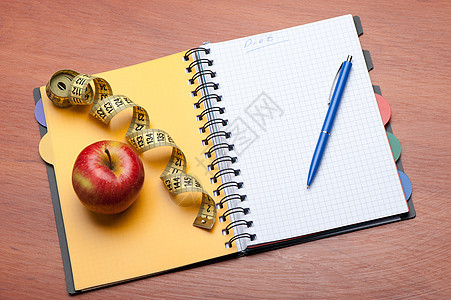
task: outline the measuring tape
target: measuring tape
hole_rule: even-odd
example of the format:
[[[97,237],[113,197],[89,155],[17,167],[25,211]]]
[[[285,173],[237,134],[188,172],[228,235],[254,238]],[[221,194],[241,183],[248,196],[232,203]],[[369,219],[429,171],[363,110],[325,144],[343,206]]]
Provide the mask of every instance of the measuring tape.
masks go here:
[[[107,125],[112,118],[125,109],[133,107],[132,120],[126,134],[126,140],[140,153],[157,147],[166,146],[172,147],[172,153],[168,163],[160,176],[161,180],[180,206],[187,206],[193,203],[193,193],[198,192],[202,194],[201,204],[193,225],[205,229],[211,229],[215,222],[217,213],[215,203],[194,176],[186,173],[186,157],[167,132],[162,130],[150,128],[150,118],[146,110],[123,95],[114,95],[111,86],[105,79],[85,74],[81,74],[72,70],[60,70],[53,75],[46,86],[46,93],[49,99],[58,107],[64,108],[76,105],[92,105],[90,114]],[[91,86],[91,81],[94,85],[94,92]]]

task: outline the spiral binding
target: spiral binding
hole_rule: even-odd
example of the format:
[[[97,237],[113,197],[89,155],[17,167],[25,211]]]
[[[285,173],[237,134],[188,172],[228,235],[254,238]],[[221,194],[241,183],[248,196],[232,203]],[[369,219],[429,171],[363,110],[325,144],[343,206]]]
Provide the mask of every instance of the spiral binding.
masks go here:
[[[216,111],[220,113],[218,114],[223,114],[225,110],[224,108],[216,107],[211,107],[202,111],[201,114],[197,115],[197,119],[198,121],[202,120],[204,116],[214,111]]]
[[[205,101],[209,100],[213,98],[218,102],[222,101],[222,97],[218,95],[214,94],[209,94],[202,97],[195,103],[194,104],[194,108],[196,109],[200,108],[200,104],[201,104]]]
[[[196,117],[198,121],[203,121],[205,117],[207,120],[199,130],[203,134],[209,127],[211,132],[202,142],[203,145],[209,145],[211,140],[213,145],[209,148],[205,154],[206,157],[211,157],[214,152],[217,156],[208,167],[209,171],[215,170],[215,166],[223,164],[214,175],[210,179],[212,183],[216,183],[220,177],[223,181],[213,193],[216,196],[220,195],[222,190],[230,188],[237,190],[243,188],[243,183],[231,179],[241,174],[241,171],[230,166],[237,162],[237,158],[230,156],[225,153],[234,150],[234,145],[225,141],[230,138],[231,133],[220,129],[228,124],[228,120],[218,117],[220,115],[224,113],[225,109],[215,105],[223,99],[215,92],[220,88],[218,83],[210,81],[218,75],[207,67],[213,66],[213,60],[204,57],[210,54],[210,49],[199,47],[188,50],[184,55],[184,60],[188,62],[191,55],[193,60],[185,70],[189,73],[196,71],[189,80],[189,84],[194,84],[196,79],[200,83],[191,93],[192,96],[196,96],[202,92],[202,96],[194,105],[195,110],[200,108],[203,103],[203,111]],[[222,232],[227,236],[233,228],[248,228],[253,225],[252,221],[244,220],[242,217],[250,213],[250,209],[238,206],[229,208],[219,217],[219,221],[224,222],[228,216],[233,219]],[[230,201],[237,201],[240,203],[246,199],[246,196],[235,192],[230,194],[224,195],[217,205],[217,208],[221,208]],[[225,245],[226,249],[232,247],[232,243],[240,239],[246,238],[250,240],[255,240],[256,235],[245,232],[236,231],[236,233]],[[198,55],[203,52],[202,58]],[[226,163],[228,167],[224,167]]]
[[[211,79],[212,78],[216,77],[216,73],[210,70],[203,70],[194,74],[192,78],[189,81],[190,84],[194,84],[195,80],[201,76],[210,75]]]
[[[232,143],[232,145],[225,143],[218,143],[220,144],[216,144],[211,147],[210,148],[205,154],[206,157],[209,158],[211,157],[212,153],[216,151],[216,150],[223,149],[228,149],[228,151],[230,151],[234,149],[234,145]]]
[[[232,242],[239,239],[246,238],[247,238],[252,241],[255,240],[256,236],[255,234],[246,233],[242,233],[234,236],[225,244],[226,248],[231,248],[232,246]]]
[[[205,90],[206,88],[211,87],[215,90],[217,90],[219,87],[219,85],[215,83],[211,82],[205,82],[207,83],[203,83],[196,87],[196,88],[192,93],[193,96],[197,96],[197,95],[201,90]]]
[[[241,182],[231,181],[230,181],[220,184],[217,189],[213,191],[214,196],[218,196],[220,195],[220,191],[226,188],[229,188],[234,186],[238,189],[240,189],[243,187],[243,183]]]
[[[208,170],[210,171],[214,170],[214,167],[215,165],[221,163],[219,162],[229,161],[233,164],[234,163],[237,161],[237,157],[234,157],[226,155],[227,156],[222,156],[217,158],[213,160],[211,164],[207,166]],[[221,131],[226,134],[228,134],[224,131]],[[206,145],[208,144],[203,144]],[[226,136],[227,138],[227,135]]]
[[[219,178],[223,175],[228,174],[232,174],[235,176],[241,175],[240,174],[240,170],[235,169],[231,168],[227,168],[217,171],[214,176],[210,179],[212,183],[216,183],[218,178]]]
[[[210,50],[202,47],[197,47],[199,48],[193,48],[187,51],[184,56],[185,61],[187,61],[189,60],[189,56],[196,53],[201,52],[205,52],[205,54],[209,54],[210,52]]]
[[[245,226],[248,228],[252,226],[253,224],[253,222],[251,221],[247,221],[242,219],[231,222],[229,225],[227,225],[225,229],[222,230],[223,234],[224,235],[228,235],[231,229],[238,226]]]
[[[213,65],[213,61],[212,60],[204,59],[197,59],[199,60],[194,60],[186,69],[188,73],[192,72],[192,71],[196,66],[200,66],[205,63],[209,66],[211,66]]]
[[[234,193],[236,194],[231,194],[224,197],[223,197],[217,205],[218,210],[219,209],[222,209],[225,202],[232,200],[238,200],[243,201],[245,200],[247,196],[245,195],[238,194]]]
[[[231,134],[232,133],[224,131],[220,130],[222,131],[216,131],[210,134],[203,140],[202,139],[202,143],[204,146],[209,144],[209,140],[211,140],[216,137],[222,136],[226,139],[230,138]]]
[[[240,213],[244,215],[250,214],[248,213],[250,212],[249,208],[237,207],[233,207],[233,208],[226,210],[223,215],[219,217],[219,220],[222,222],[224,222],[228,216],[233,214]]]

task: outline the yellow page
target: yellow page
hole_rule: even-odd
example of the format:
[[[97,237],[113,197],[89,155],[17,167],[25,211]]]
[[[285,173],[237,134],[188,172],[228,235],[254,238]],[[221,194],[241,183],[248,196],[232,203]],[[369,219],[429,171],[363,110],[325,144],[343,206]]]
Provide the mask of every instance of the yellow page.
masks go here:
[[[128,210],[116,216],[105,216],[92,213],[81,204],[72,188],[71,175],[74,162],[81,149],[98,140],[111,139],[126,142],[125,135],[131,119],[132,108],[122,112],[113,119],[109,125],[104,125],[89,114],[90,107],[57,108],[46,96],[44,86],[41,91],[48,132],[43,138],[40,145],[41,156],[54,166],[74,281],[75,289],[80,290],[159,272],[237,252],[236,247],[226,249],[225,244],[231,236],[223,236],[221,231],[227,224],[217,220],[211,232],[192,226],[199,207],[181,207],[175,204],[159,177],[167,163],[171,152],[169,147],[156,148],[141,155],[145,169],[145,183],[138,199]],[[192,104],[199,99],[190,95],[195,86],[187,84],[193,73],[186,74],[187,62],[183,62],[183,52],[167,57],[96,75],[105,79],[111,84],[114,94],[124,95],[147,110],[151,119],[151,128],[158,128],[168,132],[187,157],[187,172],[197,177],[210,196],[217,185],[211,184],[209,179],[214,174],[206,169],[210,161],[203,156],[207,149],[200,141],[207,135],[199,133],[199,128],[205,123],[195,120],[201,109],[195,110]],[[218,216],[225,212],[219,209]]]

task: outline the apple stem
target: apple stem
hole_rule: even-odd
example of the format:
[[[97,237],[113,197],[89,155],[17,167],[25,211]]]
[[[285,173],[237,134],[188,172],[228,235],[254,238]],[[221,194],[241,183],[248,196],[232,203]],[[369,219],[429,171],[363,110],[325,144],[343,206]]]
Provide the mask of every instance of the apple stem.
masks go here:
[[[108,149],[106,147],[104,150],[108,157],[109,161],[109,166],[111,170],[113,169],[111,157],[111,155]]]

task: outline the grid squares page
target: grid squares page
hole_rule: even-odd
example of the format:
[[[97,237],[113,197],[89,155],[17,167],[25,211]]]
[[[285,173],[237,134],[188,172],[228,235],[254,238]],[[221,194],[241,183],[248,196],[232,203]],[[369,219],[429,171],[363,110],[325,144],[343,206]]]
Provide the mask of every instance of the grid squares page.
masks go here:
[[[217,74],[217,80],[226,110],[225,116],[229,121],[228,129],[232,134],[230,142],[234,144],[241,172],[239,180],[245,183],[242,193],[247,195],[247,200],[241,204],[250,208],[250,216],[254,223],[250,230],[257,238],[248,245],[253,245],[291,238],[407,212],[407,206],[398,174],[378,109],[352,16],[348,15],[327,20],[250,37],[209,45],[214,62],[213,69]],[[321,164],[310,189],[306,189],[307,176],[313,154],[328,107],[327,103],[333,81],[339,67],[349,54],[353,56],[353,65]]]

